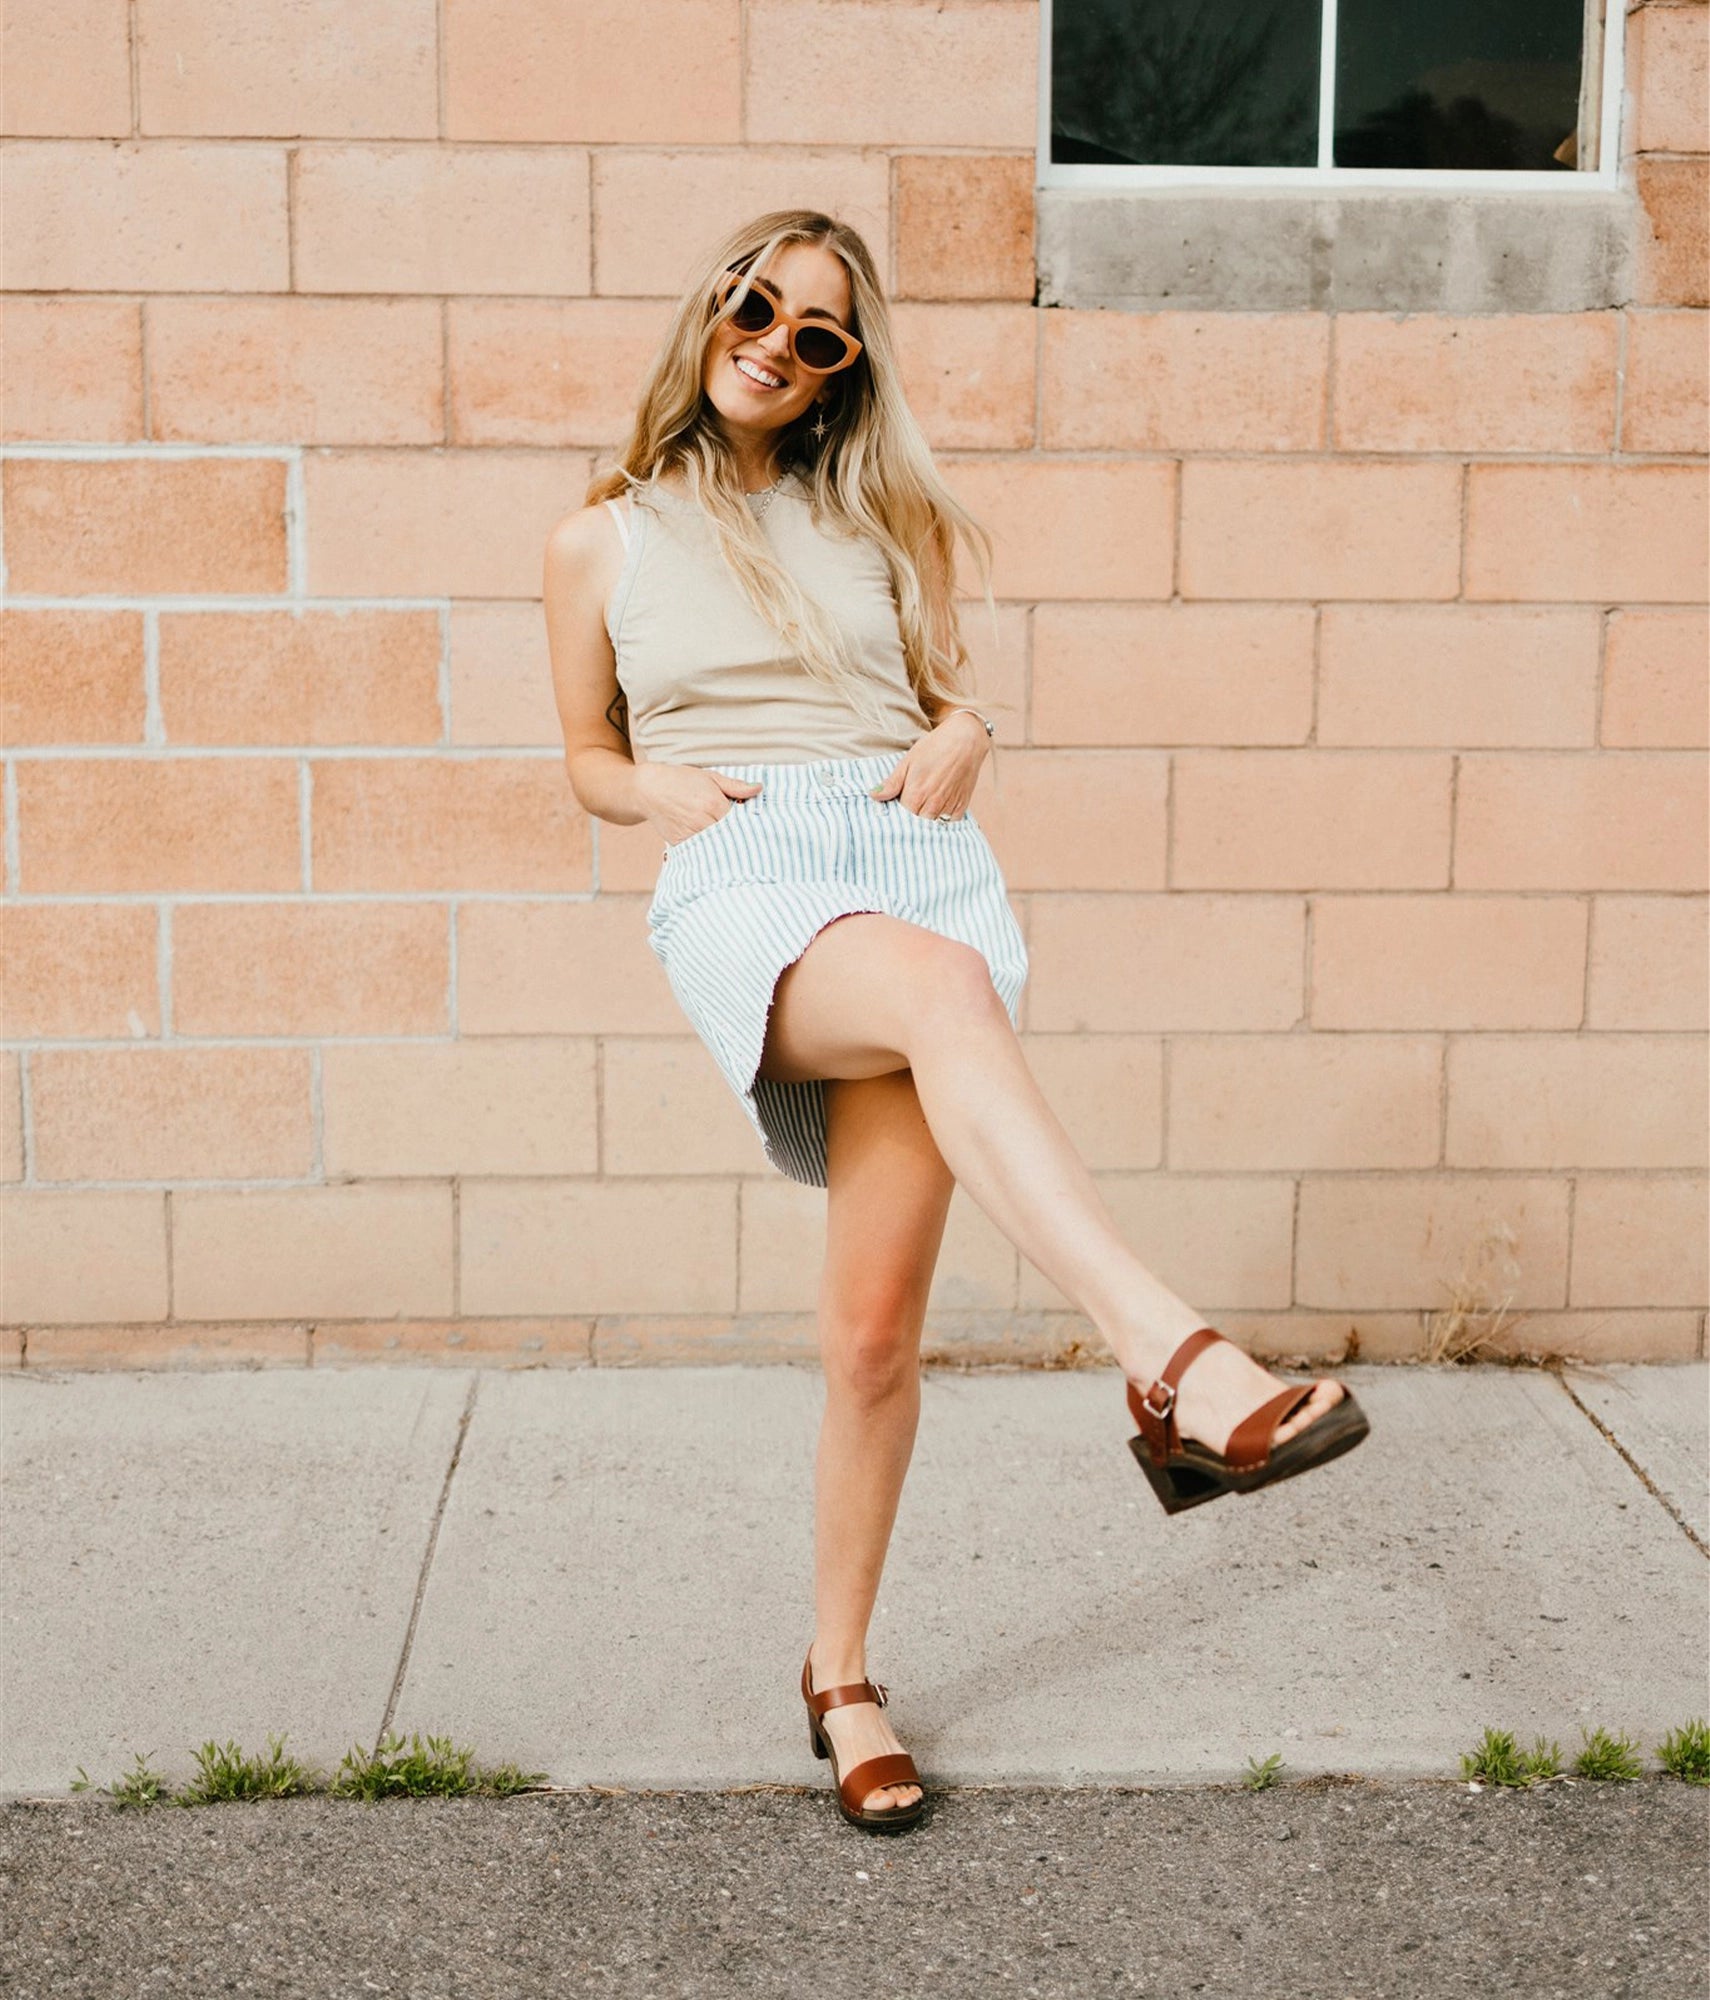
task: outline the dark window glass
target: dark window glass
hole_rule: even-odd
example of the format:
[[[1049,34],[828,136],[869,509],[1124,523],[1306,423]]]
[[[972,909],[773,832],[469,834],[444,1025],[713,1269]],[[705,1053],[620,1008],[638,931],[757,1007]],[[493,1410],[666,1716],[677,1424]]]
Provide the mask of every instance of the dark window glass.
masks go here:
[[[1052,158],[1054,162],[1255,166],[1312,166],[1316,161],[1320,32],[1320,0],[1054,0],[1052,23]]]
[[[1572,153],[1565,162],[1553,156],[1577,128],[1584,7],[1579,0],[1435,0],[1431,6],[1399,6],[1395,0],[1339,0],[1337,27],[1334,162],[1339,167],[1571,170]]]

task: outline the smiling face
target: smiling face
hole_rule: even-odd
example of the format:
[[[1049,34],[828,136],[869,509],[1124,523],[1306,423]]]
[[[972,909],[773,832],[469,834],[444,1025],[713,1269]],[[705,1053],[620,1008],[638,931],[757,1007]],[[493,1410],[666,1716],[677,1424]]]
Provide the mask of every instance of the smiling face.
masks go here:
[[[791,354],[788,328],[778,321],[760,335],[747,334],[726,321],[715,328],[706,353],[702,387],[741,456],[755,468],[768,464],[778,434],[830,394],[826,378],[801,368]],[[817,244],[785,243],[750,282],[788,312],[807,318],[823,317],[850,328],[851,298],[847,268],[831,250]]]

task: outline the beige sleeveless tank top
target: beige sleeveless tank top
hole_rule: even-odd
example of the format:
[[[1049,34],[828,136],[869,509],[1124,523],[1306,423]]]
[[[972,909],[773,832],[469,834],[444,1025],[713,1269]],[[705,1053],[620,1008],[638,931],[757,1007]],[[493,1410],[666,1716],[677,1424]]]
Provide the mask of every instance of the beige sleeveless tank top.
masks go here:
[[[636,492],[627,523],[616,501],[606,502],[626,539],[626,556],[605,617],[627,706],[631,745],[642,760],[711,766],[869,756],[906,748],[931,727],[909,682],[889,572],[880,549],[867,537],[846,537],[812,521],[809,490],[792,470],[774,492],[759,521],[783,565],[840,626],[871,675],[888,714],[888,726],[878,731],[835,690],[810,674],[751,606],[722,561],[711,524],[697,503],[655,484],[656,506]]]

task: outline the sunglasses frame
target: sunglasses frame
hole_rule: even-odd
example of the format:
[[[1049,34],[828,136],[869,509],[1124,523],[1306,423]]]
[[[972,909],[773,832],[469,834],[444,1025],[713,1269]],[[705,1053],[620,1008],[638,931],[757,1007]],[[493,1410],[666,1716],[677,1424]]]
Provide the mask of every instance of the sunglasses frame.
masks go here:
[[[780,322],[788,329],[790,355],[795,364],[807,373],[822,377],[841,372],[853,364],[863,350],[863,343],[845,328],[817,316],[800,318],[789,313],[765,291],[749,281],[749,295],[760,299],[771,309],[773,317],[765,327],[736,329],[746,336],[756,337]],[[797,343],[798,330],[804,328],[836,333],[847,345],[846,357],[828,368],[817,367],[801,356]],[[715,312],[723,312],[733,292],[751,279],[751,274],[739,271],[726,272],[715,295]]]

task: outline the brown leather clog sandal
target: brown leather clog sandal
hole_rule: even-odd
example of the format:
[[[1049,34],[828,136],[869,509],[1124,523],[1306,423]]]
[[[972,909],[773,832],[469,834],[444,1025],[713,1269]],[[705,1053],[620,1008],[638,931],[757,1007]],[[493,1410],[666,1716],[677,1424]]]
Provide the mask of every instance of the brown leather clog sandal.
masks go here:
[[[1144,1395],[1131,1380],[1127,1386],[1127,1402],[1140,1431],[1128,1444],[1167,1514],[1173,1514],[1233,1492],[1248,1493],[1331,1460],[1356,1447],[1369,1433],[1369,1421],[1344,1383],[1342,1397],[1317,1419],[1273,1449],[1272,1441],[1279,1426],[1311,1396],[1321,1378],[1287,1387],[1244,1418],[1229,1435],[1226,1453],[1215,1453],[1197,1440],[1181,1438],[1174,1416],[1177,1385],[1183,1372],[1200,1353],[1227,1336],[1204,1326],[1184,1339]]]
[[[802,1670],[801,1689],[809,1714],[810,1746],[815,1756],[832,1761],[836,1801],[843,1818],[868,1831],[895,1832],[917,1824],[927,1804],[923,1786],[921,1797],[908,1805],[867,1811],[860,1804],[867,1794],[882,1786],[923,1783],[912,1759],[906,1752],[882,1754],[862,1761],[845,1774],[838,1772],[836,1752],[819,1719],[832,1707],[871,1701],[882,1707],[888,1702],[888,1689],[868,1679],[814,1692],[811,1688],[811,1646]]]

